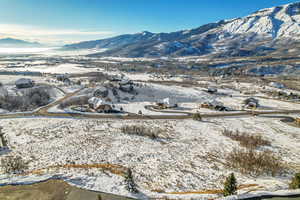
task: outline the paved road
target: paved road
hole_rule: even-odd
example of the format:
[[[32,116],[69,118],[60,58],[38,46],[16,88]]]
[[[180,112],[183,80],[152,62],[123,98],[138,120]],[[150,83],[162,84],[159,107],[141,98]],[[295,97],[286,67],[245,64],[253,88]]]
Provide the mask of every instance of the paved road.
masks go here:
[[[31,117],[57,118],[79,118],[102,119],[107,119],[130,120],[136,120],[140,119],[147,120],[164,119],[168,120],[185,119],[193,119],[193,113],[178,111],[155,110],[152,106],[145,106],[146,109],[160,113],[167,113],[170,115],[139,115],[132,113],[121,115],[123,114],[98,114],[92,113],[94,114],[84,113],[70,113],[48,112],[50,108],[58,105],[65,100],[79,93],[82,90],[78,90],[78,91],[68,94],[62,98],[46,106],[40,108],[32,112],[17,113],[9,114],[0,114],[0,119],[22,118]],[[209,118],[230,117],[238,117],[245,116],[262,115],[283,114],[287,114],[300,113],[300,110],[279,110],[277,111],[245,111],[217,113],[205,113],[201,114],[201,118]]]

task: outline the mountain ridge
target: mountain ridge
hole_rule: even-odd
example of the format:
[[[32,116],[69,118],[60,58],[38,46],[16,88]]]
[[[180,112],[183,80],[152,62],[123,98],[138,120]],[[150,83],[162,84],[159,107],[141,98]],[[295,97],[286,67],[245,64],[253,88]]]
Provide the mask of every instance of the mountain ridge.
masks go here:
[[[132,57],[157,57],[168,56],[172,57],[185,56],[196,56],[209,55],[218,57],[266,55],[272,53],[282,53],[290,50],[287,46],[297,49],[300,45],[296,44],[300,41],[300,2],[288,4],[264,9],[255,12],[245,17],[238,18],[227,20],[222,20],[218,22],[206,24],[194,29],[184,30],[168,33],[153,33],[146,31],[134,34],[125,34],[110,38],[99,40],[83,42],[64,46],[65,49],[103,48],[108,50],[101,53],[95,54],[92,56],[109,56]]]
[[[29,42],[24,40],[18,39],[7,37],[8,38],[4,38],[0,39],[0,47],[40,47],[43,45],[37,42]]]

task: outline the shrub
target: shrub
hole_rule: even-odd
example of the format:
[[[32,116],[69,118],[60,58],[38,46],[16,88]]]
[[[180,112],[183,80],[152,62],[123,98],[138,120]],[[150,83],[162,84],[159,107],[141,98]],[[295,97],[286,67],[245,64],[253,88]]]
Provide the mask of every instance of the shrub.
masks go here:
[[[256,151],[253,149],[234,149],[226,156],[227,164],[228,166],[235,169],[238,169],[241,173],[250,175],[255,176],[263,175],[265,174],[274,176],[283,172],[284,168],[281,159],[269,151],[264,151],[260,152]]]
[[[292,180],[289,186],[291,190],[292,189],[300,189],[300,173],[299,173],[295,174],[295,175]]]
[[[4,158],[1,161],[2,168],[3,168],[5,173],[21,173],[28,169],[28,164],[23,161],[22,157],[18,156],[8,156]]]
[[[163,130],[156,128],[158,129],[149,128],[145,126],[141,125],[133,125],[131,126],[125,126],[121,127],[122,132],[126,134],[133,135],[144,136],[148,137],[152,139],[157,139],[162,131]]]
[[[72,97],[67,99],[60,103],[59,108],[62,108],[63,109],[70,106],[75,105],[84,105],[88,104],[89,97],[87,96],[74,96],[76,97]]]
[[[50,96],[50,87],[46,87],[42,86],[44,87],[39,87],[23,89],[22,91],[22,95],[13,95],[9,94],[7,91],[4,91],[5,94],[1,96],[0,101],[0,108],[2,108],[11,111],[25,111],[37,108],[38,107],[46,105],[50,102],[51,97]]]
[[[43,106],[48,104],[50,99],[50,93],[49,88],[45,87],[38,87],[34,88],[27,89],[24,96],[28,98],[28,102],[29,101],[31,105],[38,106]]]
[[[231,173],[229,177],[227,177],[225,182],[224,185],[223,195],[226,196],[228,196],[236,194],[237,190],[237,181],[233,173]]]
[[[202,117],[200,113],[194,113],[192,117],[193,117],[193,120],[198,121],[202,121]]]
[[[247,133],[239,132],[238,130],[234,131],[236,132],[225,129],[222,132],[223,135],[232,139],[239,142],[241,146],[251,149],[256,148],[262,146],[270,146],[271,144],[268,140],[264,139],[261,135],[251,135]]]

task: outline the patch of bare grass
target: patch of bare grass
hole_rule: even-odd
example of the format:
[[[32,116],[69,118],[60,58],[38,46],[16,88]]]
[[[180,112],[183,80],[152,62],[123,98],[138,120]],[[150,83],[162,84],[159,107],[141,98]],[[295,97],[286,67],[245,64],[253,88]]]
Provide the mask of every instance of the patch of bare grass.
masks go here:
[[[231,151],[226,157],[227,165],[231,168],[239,170],[241,173],[253,176],[268,175],[275,176],[280,174],[285,171],[284,170],[284,166],[283,162],[280,157],[276,156],[275,154],[270,151],[267,150],[263,151],[257,151],[253,149],[248,149],[236,148]]]
[[[271,144],[271,142],[265,139],[260,135],[258,134],[251,134],[243,132],[237,131],[239,130],[233,131],[225,129],[222,132],[223,135],[230,138],[231,139],[240,143],[240,145],[249,149],[254,149],[263,146],[270,146]]]
[[[152,139],[155,139],[164,138],[164,130],[163,130],[159,128],[155,128],[151,127],[152,128],[142,125],[126,125],[121,127],[121,131],[126,134],[131,135],[135,135],[148,137]]]
[[[79,96],[71,97],[67,99],[60,103],[59,108],[63,109],[74,105],[84,105],[88,104],[88,101],[89,97],[87,96],[81,95],[83,96]]]
[[[4,158],[2,158],[1,163],[1,165],[5,173],[9,174],[12,173],[21,173],[28,169],[28,166],[20,156],[8,156]]]

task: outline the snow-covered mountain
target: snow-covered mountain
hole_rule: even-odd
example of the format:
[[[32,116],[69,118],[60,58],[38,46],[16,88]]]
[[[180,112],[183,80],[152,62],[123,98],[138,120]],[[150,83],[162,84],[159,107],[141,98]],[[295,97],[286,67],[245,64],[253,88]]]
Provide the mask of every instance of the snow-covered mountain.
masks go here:
[[[40,47],[43,46],[39,43],[35,42],[30,42],[22,40],[10,38],[2,38],[4,39],[0,39],[0,47]]]
[[[113,56],[136,57],[184,56],[207,55],[213,55],[218,57],[239,56],[246,56],[293,53],[300,49],[300,2],[261,10],[254,13],[246,17],[220,21],[221,22],[207,24],[194,29],[168,33],[159,33],[143,32],[135,34],[128,34],[106,39],[79,43],[65,46],[66,49],[95,48],[107,48],[108,50],[102,53],[96,54],[96,56]]]

